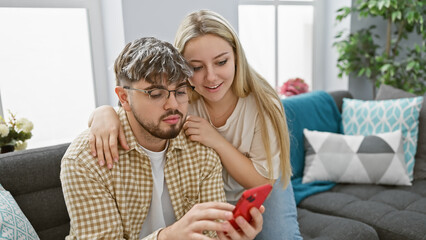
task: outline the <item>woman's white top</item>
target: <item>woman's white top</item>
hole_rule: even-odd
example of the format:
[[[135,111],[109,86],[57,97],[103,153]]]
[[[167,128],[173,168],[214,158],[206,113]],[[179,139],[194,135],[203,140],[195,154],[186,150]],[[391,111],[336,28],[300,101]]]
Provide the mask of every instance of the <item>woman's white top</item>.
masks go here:
[[[252,94],[244,98],[239,98],[236,106],[233,112],[224,125],[220,127],[215,127],[220,134],[235,147],[252,161],[255,168],[261,175],[268,178],[268,169],[265,150],[262,139],[259,114],[255,100]],[[230,176],[225,168],[223,168],[223,177],[227,202],[237,201],[245,189]],[[277,138],[275,134],[269,118],[266,119],[270,142],[272,159],[274,168],[273,173],[274,180],[279,177],[280,161],[279,156],[280,152]],[[201,98],[189,105],[189,114],[199,116],[208,120],[212,123],[206,108],[204,100]]]

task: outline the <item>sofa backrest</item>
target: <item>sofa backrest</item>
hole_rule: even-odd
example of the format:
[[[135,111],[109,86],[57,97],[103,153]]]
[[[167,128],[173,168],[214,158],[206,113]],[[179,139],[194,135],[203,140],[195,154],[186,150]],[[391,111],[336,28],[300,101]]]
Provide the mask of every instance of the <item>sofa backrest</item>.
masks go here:
[[[353,98],[353,97],[349,91],[342,90],[340,91],[335,91],[327,92],[331,95],[335,102],[338,108],[340,113],[342,113],[343,98]]]
[[[64,239],[69,232],[69,223],[70,221],[64,200],[59,176],[61,160],[69,144],[58,145],[3,154],[0,154],[0,182],[3,187],[12,194],[17,203],[36,231],[41,240],[53,240]]]

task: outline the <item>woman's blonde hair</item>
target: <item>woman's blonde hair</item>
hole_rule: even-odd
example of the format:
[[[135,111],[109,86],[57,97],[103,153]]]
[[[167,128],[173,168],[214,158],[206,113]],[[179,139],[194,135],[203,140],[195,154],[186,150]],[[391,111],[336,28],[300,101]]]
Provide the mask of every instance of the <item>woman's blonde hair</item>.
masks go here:
[[[272,160],[269,135],[266,124],[265,115],[269,118],[279,141],[281,179],[284,183],[284,187],[286,187],[290,179],[292,173],[290,161],[290,143],[287,125],[283,107],[276,92],[263,77],[252,68],[248,63],[243,49],[237,35],[229,23],[220,15],[214,12],[207,10],[201,10],[192,13],[185,17],[178,29],[175,40],[175,47],[183,54],[185,50],[185,46],[191,39],[208,34],[213,34],[220,37],[229,43],[232,47],[234,52],[236,68],[234,80],[231,87],[233,92],[239,97],[243,98],[252,93],[255,98],[257,106],[260,113],[259,116],[261,124],[262,137],[266,153],[269,170],[269,178],[273,179]],[[193,101],[200,97],[198,94],[193,94]]]

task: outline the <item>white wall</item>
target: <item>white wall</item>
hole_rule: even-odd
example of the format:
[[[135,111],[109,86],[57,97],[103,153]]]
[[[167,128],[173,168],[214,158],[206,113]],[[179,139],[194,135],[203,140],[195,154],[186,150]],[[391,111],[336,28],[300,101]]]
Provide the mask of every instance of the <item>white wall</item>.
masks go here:
[[[338,68],[336,67],[338,55],[336,48],[332,46],[335,41],[334,36],[341,30],[346,29],[349,33],[350,25],[350,17],[348,17],[338,24],[337,25],[335,19],[337,15],[336,11],[342,7],[351,6],[351,0],[318,0],[315,4],[315,16],[314,20],[316,25],[314,32],[314,81],[313,90],[320,90],[330,91],[337,90],[348,90],[348,77],[338,78]]]
[[[113,69],[113,65],[116,58],[123,48],[125,44],[123,19],[122,2],[121,0],[113,0],[109,1],[102,1],[101,4],[102,18],[103,20],[105,55],[106,72],[107,78],[105,79],[106,83],[107,93],[109,102],[105,104],[116,106],[118,102],[118,99],[114,91],[115,81],[115,75]]]
[[[109,0],[107,1],[102,1],[102,5],[104,24],[104,29],[108,74],[109,94],[111,99],[110,104],[116,107],[117,103],[117,98],[114,92],[115,80],[112,67],[115,59],[126,43],[141,37],[152,36],[173,43],[176,31],[182,19],[190,12],[201,9],[209,9],[217,12],[226,18],[233,26],[237,31],[238,23],[238,0],[178,0],[158,0],[154,1],[150,0]]]
[[[238,0],[183,0],[158,0],[154,1],[150,0],[125,0],[123,3],[123,10],[125,34],[125,38],[126,42],[145,36],[153,36],[173,43],[175,33],[182,19],[190,12],[201,9],[209,9],[217,12],[225,17],[235,27],[237,27],[238,19]]]
[[[138,38],[145,36],[153,36],[173,43],[176,30],[184,16],[193,11],[201,9],[209,9],[217,12],[225,17],[233,26],[238,32],[238,0],[159,0],[154,1],[150,0],[110,0],[101,2],[102,6],[104,25],[104,32],[107,62],[110,105],[117,106],[117,99],[114,92],[115,80],[112,67],[114,60],[126,43]],[[351,0],[317,0],[315,4],[315,17],[316,27],[314,30],[314,81],[313,90],[323,90],[328,91],[349,89],[347,76],[341,79],[338,78],[337,59],[338,55],[336,50],[333,46],[334,38],[337,32],[343,29],[350,30],[350,17],[336,25],[335,17],[337,9],[346,6],[351,6]]]

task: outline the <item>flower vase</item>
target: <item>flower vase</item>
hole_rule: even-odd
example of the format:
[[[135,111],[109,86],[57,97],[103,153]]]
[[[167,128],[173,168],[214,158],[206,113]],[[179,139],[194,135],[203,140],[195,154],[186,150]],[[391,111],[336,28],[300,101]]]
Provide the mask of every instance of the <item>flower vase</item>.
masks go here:
[[[15,146],[13,145],[5,145],[1,147],[1,153],[5,153],[12,152],[15,150]]]

